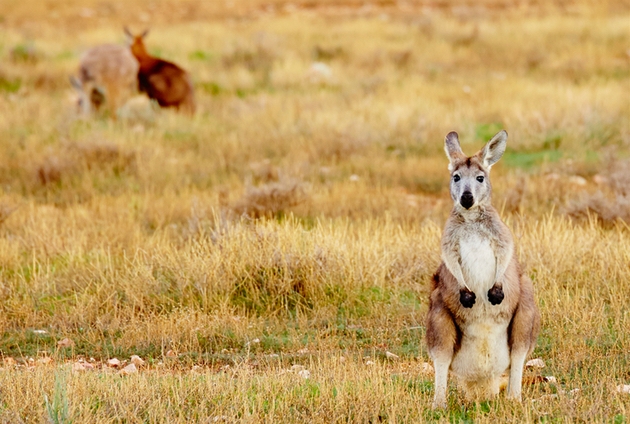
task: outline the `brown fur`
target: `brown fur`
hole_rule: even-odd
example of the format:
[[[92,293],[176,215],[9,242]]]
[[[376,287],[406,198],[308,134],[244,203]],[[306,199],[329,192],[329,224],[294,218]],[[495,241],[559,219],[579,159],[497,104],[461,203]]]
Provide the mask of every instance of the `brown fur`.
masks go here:
[[[80,97],[78,102],[81,112],[87,114],[109,110],[110,116],[115,120],[117,109],[137,91],[137,76],[139,65],[137,61],[126,47],[112,44],[104,44],[92,48],[85,52],[81,59],[78,71],[78,78],[71,77],[71,82],[79,92]]]
[[[138,86],[140,91],[146,92],[149,98],[156,100],[161,107],[172,107],[193,114],[195,110],[194,90],[189,73],[174,63],[154,57],[148,54],[143,39],[147,34],[148,30],[137,36],[132,35],[125,27],[125,31],[132,41],[130,48],[140,65],[138,73]]]
[[[469,398],[477,396],[492,396],[499,392],[500,369],[487,364],[495,359],[492,345],[484,342],[484,335],[496,331],[499,347],[505,339],[509,353],[508,368],[511,372],[508,396],[520,400],[522,369],[525,358],[534,348],[540,325],[540,316],[535,302],[532,282],[522,271],[513,251],[514,245],[510,231],[490,203],[491,188],[487,180],[490,168],[502,155],[507,137],[499,134],[483,149],[474,156],[466,157],[461,151],[456,133],[447,135],[446,148],[452,176],[457,175],[461,178],[450,186],[455,205],[446,225],[442,239],[442,253],[443,261],[434,275],[428,315],[426,336],[429,352],[434,361],[436,376],[434,407],[446,407],[446,374],[449,368],[455,372],[459,382]],[[477,258],[467,258],[467,264],[474,262],[473,269],[495,269],[498,277],[494,279],[492,287],[474,293],[476,300],[472,306],[465,307],[461,299],[469,294],[474,277],[464,271],[464,261],[461,254],[474,255],[476,250],[461,251],[463,243],[471,237],[489,245],[497,262],[479,266],[475,261],[484,261],[483,253]],[[471,187],[478,182],[477,177],[485,177],[485,188],[478,188],[479,202],[469,209],[462,207],[456,184],[461,182]],[[503,298],[497,305],[491,302],[498,292],[503,294]],[[458,369],[452,369],[453,363],[457,364]],[[475,364],[480,364],[477,372]]]

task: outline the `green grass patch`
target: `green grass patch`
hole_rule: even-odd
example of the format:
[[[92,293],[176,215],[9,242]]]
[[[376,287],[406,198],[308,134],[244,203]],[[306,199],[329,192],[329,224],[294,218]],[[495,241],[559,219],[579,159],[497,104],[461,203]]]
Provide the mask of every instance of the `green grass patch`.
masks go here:
[[[542,151],[528,152],[508,151],[504,154],[503,159],[504,166],[512,168],[519,168],[529,170],[540,166],[546,163],[558,162],[562,158],[563,154],[561,151],[557,150],[540,150]]]

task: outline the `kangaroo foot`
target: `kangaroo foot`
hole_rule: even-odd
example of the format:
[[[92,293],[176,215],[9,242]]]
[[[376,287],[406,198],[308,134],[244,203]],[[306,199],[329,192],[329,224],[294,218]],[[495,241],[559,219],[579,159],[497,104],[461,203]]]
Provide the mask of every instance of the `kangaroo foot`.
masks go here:
[[[488,299],[492,305],[496,305],[501,304],[504,298],[504,293],[501,286],[497,285],[494,285],[488,292]]]
[[[467,289],[463,289],[461,290],[460,291],[460,303],[466,308],[472,308],[475,303],[476,297],[475,293]]]

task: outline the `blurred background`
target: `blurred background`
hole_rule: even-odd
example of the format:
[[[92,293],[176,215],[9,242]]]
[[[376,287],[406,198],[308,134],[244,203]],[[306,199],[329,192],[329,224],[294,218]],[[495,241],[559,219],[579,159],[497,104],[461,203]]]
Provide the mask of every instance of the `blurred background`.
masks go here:
[[[497,169],[498,206],[512,212],[530,209],[563,211],[580,218],[589,211],[610,224],[618,218],[628,219],[627,180],[629,134],[630,34],[627,2],[554,1],[550,2],[306,1],[137,1],[25,2],[3,1],[0,20],[2,60],[0,67],[1,136],[0,180],[6,196],[21,196],[58,205],[83,202],[99,194],[124,192],[118,177],[144,194],[186,190],[204,198],[202,203],[256,216],[291,212],[303,217],[330,216],[380,216],[386,211],[403,220],[443,214],[449,207],[441,140],[451,129],[459,132],[466,152],[472,154],[497,131],[505,128],[510,136],[506,156]],[[76,96],[67,79],[77,74],[80,55],[92,46],[105,43],[126,44],[123,25],[137,33],[150,28],[145,44],[151,54],[175,62],[191,73],[199,111],[192,120],[157,111],[141,95],[117,112],[122,122],[76,120]],[[169,207],[189,211],[192,195]],[[156,226],[183,219],[175,209]],[[86,183],[86,175],[99,182]]]

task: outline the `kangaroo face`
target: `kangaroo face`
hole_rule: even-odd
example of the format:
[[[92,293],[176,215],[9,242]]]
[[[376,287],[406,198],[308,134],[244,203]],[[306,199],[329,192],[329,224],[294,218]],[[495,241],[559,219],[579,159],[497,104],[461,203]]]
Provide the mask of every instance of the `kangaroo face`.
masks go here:
[[[473,158],[468,158],[451,171],[450,190],[451,196],[454,202],[465,209],[470,209],[482,204],[488,203],[490,200],[491,189],[488,172]]]
[[[460,210],[470,210],[482,205],[489,204],[491,199],[491,187],[489,177],[490,168],[500,159],[506,149],[507,134],[504,130],[496,134],[475,156],[467,157],[461,149],[457,133],[452,132],[447,135],[445,141],[445,150],[450,162],[449,169],[451,173],[450,192],[456,208]]]
[[[143,39],[148,35],[149,29],[145,30],[142,34],[138,35],[133,35],[127,27],[125,27],[124,30],[128,38],[129,47],[133,55],[137,58],[146,56],[148,54],[144,45]]]

